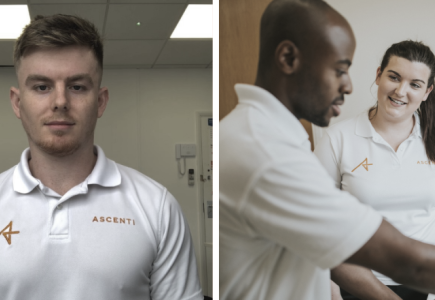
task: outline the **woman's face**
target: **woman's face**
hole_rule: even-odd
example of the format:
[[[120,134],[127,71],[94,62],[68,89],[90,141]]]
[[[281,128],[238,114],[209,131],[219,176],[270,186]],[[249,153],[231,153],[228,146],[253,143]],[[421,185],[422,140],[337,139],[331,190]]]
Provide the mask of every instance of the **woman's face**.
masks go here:
[[[382,73],[378,67],[377,72],[376,83],[378,86],[378,111],[379,115],[392,121],[403,120],[410,118],[419,107],[422,101],[425,101],[433,88],[433,85],[428,88],[428,79],[430,75],[430,69],[426,64],[419,62],[412,62],[402,57],[392,56]]]

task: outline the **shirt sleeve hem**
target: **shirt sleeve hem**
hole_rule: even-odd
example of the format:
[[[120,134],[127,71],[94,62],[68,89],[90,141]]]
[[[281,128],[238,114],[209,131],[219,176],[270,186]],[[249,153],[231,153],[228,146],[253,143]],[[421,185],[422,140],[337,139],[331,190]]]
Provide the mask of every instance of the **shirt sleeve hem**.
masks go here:
[[[204,298],[204,297],[201,290],[199,291],[195,294],[189,297],[181,299],[182,300],[203,300]]]
[[[342,242],[337,244],[334,248],[315,262],[318,266],[324,269],[330,269],[335,267],[344,262],[348,258],[352,255],[358,250],[373,236],[380,226],[383,218],[380,214],[370,207],[367,208],[366,216],[362,219],[357,227],[350,233],[348,237],[342,240]]]

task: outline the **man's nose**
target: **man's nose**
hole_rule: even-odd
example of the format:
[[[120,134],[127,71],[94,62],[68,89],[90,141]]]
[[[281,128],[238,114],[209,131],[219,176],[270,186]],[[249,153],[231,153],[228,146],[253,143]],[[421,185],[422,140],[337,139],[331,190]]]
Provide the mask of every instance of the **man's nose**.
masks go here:
[[[62,110],[67,111],[69,108],[69,102],[66,88],[57,88],[53,94],[54,99],[53,100],[53,110]]]
[[[353,90],[353,87],[352,82],[350,76],[346,76],[346,78],[344,82],[342,84],[340,89],[340,93],[345,94],[351,94]]]

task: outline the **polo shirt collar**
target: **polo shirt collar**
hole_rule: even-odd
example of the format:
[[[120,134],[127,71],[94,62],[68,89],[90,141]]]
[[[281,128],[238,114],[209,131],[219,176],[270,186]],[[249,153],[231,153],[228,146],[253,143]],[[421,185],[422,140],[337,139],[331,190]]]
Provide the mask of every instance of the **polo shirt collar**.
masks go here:
[[[370,121],[368,115],[368,111],[366,111],[357,116],[356,128],[355,129],[355,134],[360,136],[363,137],[372,137],[376,134],[377,134]],[[419,117],[417,112],[414,112],[414,116],[416,121],[410,136],[416,136],[422,138],[420,123]]]
[[[94,168],[89,176],[85,179],[84,184],[88,185],[95,184],[105,187],[113,187],[121,184],[121,175],[115,162],[106,157],[102,149],[98,146],[94,146],[94,151],[97,155],[97,160]],[[40,185],[41,182],[31,174],[28,163],[30,156],[30,149],[28,148],[23,151],[20,162],[14,170],[13,179],[13,190],[19,193],[26,194],[32,191],[36,186]]]
[[[274,124],[278,132],[289,139],[294,143],[300,145],[309,142],[309,137],[306,131],[298,119],[273,95],[268,91],[257,86],[245,84],[236,84],[235,89],[239,99],[239,105],[248,105],[256,108],[270,120],[269,124]]]
[[[357,135],[363,137],[371,137],[373,136],[375,132],[373,127],[368,117],[368,111],[364,111],[364,112],[358,115],[356,124],[355,133]]]

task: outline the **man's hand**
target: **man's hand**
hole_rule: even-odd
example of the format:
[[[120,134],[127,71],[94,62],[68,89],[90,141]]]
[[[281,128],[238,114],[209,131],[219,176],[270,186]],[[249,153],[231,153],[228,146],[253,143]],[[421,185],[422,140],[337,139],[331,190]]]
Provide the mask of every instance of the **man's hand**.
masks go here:
[[[332,300],[343,300],[342,296],[341,298],[340,290],[339,286],[336,284],[331,280],[330,282],[331,284],[331,296]]]

